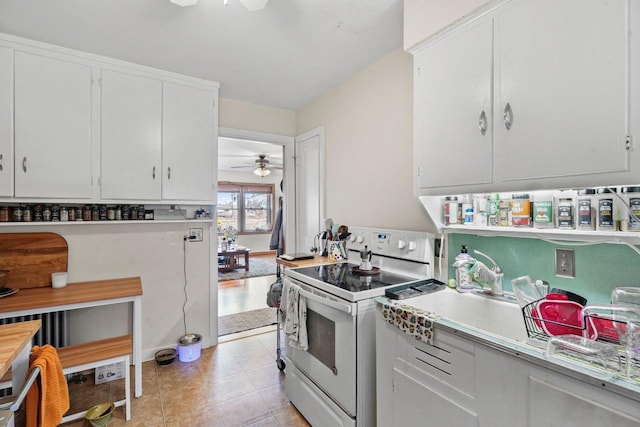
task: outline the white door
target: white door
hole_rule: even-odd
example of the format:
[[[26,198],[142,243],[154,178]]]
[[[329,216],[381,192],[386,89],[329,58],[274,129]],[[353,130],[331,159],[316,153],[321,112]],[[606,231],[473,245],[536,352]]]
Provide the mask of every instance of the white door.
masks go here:
[[[207,90],[164,82],[163,87],[162,153],[163,157],[162,178],[162,199],[167,200],[191,200],[215,203],[213,186],[214,146],[217,142],[217,94]]]
[[[309,252],[314,243],[314,237],[325,227],[322,223],[324,219],[324,139],[323,130],[319,128],[297,137],[295,143],[295,161],[296,225],[296,243],[295,252]],[[287,248],[287,252],[293,252],[291,248]]]
[[[0,47],[0,196],[4,196],[9,197],[13,196],[13,89],[13,50],[6,48]]]
[[[102,96],[101,187],[101,198],[108,199],[156,200],[161,199],[161,131],[162,109],[162,81],[108,70],[102,70],[101,89]]]
[[[627,57],[628,18],[626,1],[541,0],[531,1],[518,0],[506,5],[496,21],[496,92],[494,132],[498,180],[505,181],[583,175],[623,171],[627,169],[626,133]]]
[[[15,52],[15,197],[40,197],[91,198],[91,104],[92,72],[90,66],[22,52]]]
[[[429,188],[488,183],[492,182],[492,76],[492,19],[461,29],[449,37],[427,47],[414,56],[414,153],[417,170],[416,193],[420,194]]]

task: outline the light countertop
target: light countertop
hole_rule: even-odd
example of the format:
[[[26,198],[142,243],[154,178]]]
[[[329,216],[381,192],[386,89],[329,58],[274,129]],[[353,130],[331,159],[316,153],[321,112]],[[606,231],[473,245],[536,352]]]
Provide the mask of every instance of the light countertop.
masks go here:
[[[545,353],[545,349],[532,345],[527,339],[527,333],[524,323],[522,311],[518,304],[484,297],[468,293],[459,293],[451,288],[422,296],[401,300],[388,300],[382,296],[377,299],[378,303],[390,301],[406,305],[437,314],[443,317],[436,321],[436,328],[441,328],[473,341],[583,381],[601,386],[606,383],[608,389],[640,402],[640,382],[626,379],[622,375],[612,371],[608,371],[566,358],[552,356],[548,358]]]
[[[41,327],[41,320],[28,321],[5,325],[0,325],[0,377],[5,374],[21,351],[26,346]]]

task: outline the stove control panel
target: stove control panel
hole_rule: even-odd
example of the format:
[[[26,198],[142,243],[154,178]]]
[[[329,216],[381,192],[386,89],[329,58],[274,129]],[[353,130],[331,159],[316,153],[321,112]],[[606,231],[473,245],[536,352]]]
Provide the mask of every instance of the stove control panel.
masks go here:
[[[433,264],[434,260],[434,245],[435,237],[432,233],[414,231],[357,227],[349,227],[349,232],[352,233],[347,242],[347,250],[357,252],[364,250],[365,246],[375,254],[395,258]]]

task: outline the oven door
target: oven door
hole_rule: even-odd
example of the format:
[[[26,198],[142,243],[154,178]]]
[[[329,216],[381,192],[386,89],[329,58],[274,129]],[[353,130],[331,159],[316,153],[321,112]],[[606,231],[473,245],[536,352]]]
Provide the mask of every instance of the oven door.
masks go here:
[[[305,297],[307,309],[307,320],[308,350],[302,351],[287,344],[286,349],[287,358],[305,375],[346,412],[352,417],[356,417],[356,323],[357,305],[337,298],[317,289],[292,279],[302,290],[301,295]]]

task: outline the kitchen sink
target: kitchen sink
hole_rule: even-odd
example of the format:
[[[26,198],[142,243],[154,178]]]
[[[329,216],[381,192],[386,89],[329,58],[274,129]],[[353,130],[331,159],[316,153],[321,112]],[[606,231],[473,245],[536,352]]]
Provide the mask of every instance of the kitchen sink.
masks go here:
[[[512,302],[511,296],[502,297],[473,292],[461,293],[449,288],[442,291],[423,296],[408,299],[402,302],[417,308],[438,314],[445,319],[475,330],[494,335],[498,337],[520,342],[526,341],[527,335],[521,309],[517,303]]]

